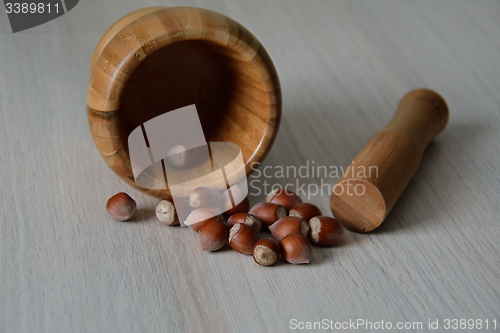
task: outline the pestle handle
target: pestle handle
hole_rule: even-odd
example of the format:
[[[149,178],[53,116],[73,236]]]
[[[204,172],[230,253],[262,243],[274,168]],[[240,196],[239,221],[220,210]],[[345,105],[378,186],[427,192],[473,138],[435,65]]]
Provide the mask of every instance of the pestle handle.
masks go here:
[[[357,156],[334,188],[331,197],[330,204],[333,215],[348,229],[359,232],[368,232],[378,227],[387,216],[402,193],[418,169],[422,155],[428,145],[446,126],[449,116],[448,108],[443,98],[433,91],[425,89],[418,89],[409,92],[402,99],[394,116],[384,129],[373,136]]]
[[[449,116],[448,108],[443,98],[433,91],[426,89],[416,89],[406,94],[401,100],[395,114],[391,120],[382,131],[396,131],[406,135],[413,140],[419,149],[423,152],[429,144],[437,135],[443,131],[447,124]]]

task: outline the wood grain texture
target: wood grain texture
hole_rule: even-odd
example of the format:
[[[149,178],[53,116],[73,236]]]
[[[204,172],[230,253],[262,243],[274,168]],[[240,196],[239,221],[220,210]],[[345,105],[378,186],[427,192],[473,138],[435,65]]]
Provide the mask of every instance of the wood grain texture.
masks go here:
[[[199,252],[196,235],[188,229],[163,226],[153,215],[157,200],[126,185],[107,166],[95,149],[84,112],[92,52],[104,31],[120,17],[142,7],[159,5],[152,1],[82,1],[67,14],[33,30],[12,34],[4,10],[0,15],[0,332],[288,332],[290,318],[304,321],[364,319],[375,321],[423,321],[450,318],[499,318],[500,301],[499,212],[500,74],[500,4],[496,1],[439,0],[417,1],[364,0],[352,1],[216,1],[171,1],[164,5],[206,7],[239,21],[265,46],[279,73],[283,96],[283,119],[273,148],[259,171],[274,175],[268,183],[288,184],[288,179],[275,177],[275,166],[334,165],[347,167],[369,139],[390,121],[401,97],[414,88],[427,87],[440,93],[448,104],[451,116],[447,128],[429,146],[422,159],[420,168],[383,224],[371,234],[348,233],[342,243],[333,248],[314,248],[313,259],[308,266],[281,265],[261,268],[252,259],[229,250],[210,254]],[[112,221],[105,213],[106,200],[117,192],[126,191],[139,203],[135,221],[121,223]],[[290,177],[298,186],[325,183],[335,185],[338,177]],[[330,190],[325,188],[323,195],[301,196],[328,213]],[[266,197],[252,188],[252,205]],[[265,180],[256,171],[250,180]]]
[[[445,101],[437,93],[427,89],[416,89],[407,93],[401,100],[393,118],[384,128],[370,139],[350,165],[332,191],[330,206],[334,217],[350,230],[357,232],[371,232],[382,224],[417,171],[423,154],[431,141],[446,128],[449,117],[449,112]]]
[[[217,141],[236,143],[241,149],[247,173],[251,172],[252,163],[260,163],[268,153],[276,137],[281,117],[281,92],[278,77],[272,61],[263,46],[247,29],[232,19],[216,12],[200,8],[188,7],[154,7],[134,11],[115,22],[103,35],[97,45],[90,64],[90,79],[87,96],[87,111],[90,129],[97,149],[110,168],[128,184],[151,195],[159,197],[171,197],[170,189],[162,190],[143,189],[135,184],[128,148],[128,137],[130,132],[147,121],[168,111],[175,110],[192,104],[196,105],[207,142]]]

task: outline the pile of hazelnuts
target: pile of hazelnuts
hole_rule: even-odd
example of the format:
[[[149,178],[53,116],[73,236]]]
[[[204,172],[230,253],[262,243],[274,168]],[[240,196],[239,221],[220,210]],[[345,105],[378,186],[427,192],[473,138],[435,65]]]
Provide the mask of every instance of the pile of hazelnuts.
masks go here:
[[[271,266],[281,257],[286,261],[293,264],[302,264],[309,263],[312,257],[312,244],[320,246],[330,246],[336,244],[341,239],[345,231],[341,224],[334,218],[322,215],[320,209],[311,203],[303,203],[300,197],[292,191],[279,188],[271,192],[267,197],[265,201],[250,208],[248,197],[236,205],[224,201],[220,193],[210,187],[200,187],[191,193],[188,201],[176,201],[175,207],[172,199],[164,199],[159,202],[155,210],[157,218],[165,225],[171,226],[180,225],[178,216],[180,211],[187,217],[184,223],[198,234],[200,248],[204,251],[216,251],[224,247],[227,242],[233,250],[246,255],[252,255],[256,263],[263,266]],[[107,203],[107,210],[110,216],[118,220],[124,221],[129,219],[133,216],[136,206],[135,201],[123,191],[110,198]],[[269,230],[274,238],[261,238],[259,234],[260,230]],[[223,207],[224,213],[216,216],[214,207]]]

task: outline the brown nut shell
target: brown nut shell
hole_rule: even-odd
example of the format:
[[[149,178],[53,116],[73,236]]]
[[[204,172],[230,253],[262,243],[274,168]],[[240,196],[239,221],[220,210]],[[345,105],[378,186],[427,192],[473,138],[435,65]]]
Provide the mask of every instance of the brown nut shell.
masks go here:
[[[281,250],[281,254],[284,260],[290,263],[295,264],[302,264],[309,263],[312,257],[312,246],[308,240],[301,235],[293,233],[287,236],[281,240],[280,245]]]
[[[228,220],[228,226],[231,227],[237,223],[242,223],[249,226],[253,228],[258,232],[261,230],[262,224],[260,220],[254,216],[250,214],[246,213],[239,213],[232,215]]]
[[[110,216],[116,220],[121,221],[126,221],[130,219],[134,214],[136,210],[136,203],[134,199],[132,199],[127,193],[121,192],[114,195],[107,201],[106,208],[107,212]]]
[[[184,224],[191,228],[193,231],[199,232],[202,227],[209,219],[214,218],[221,222],[223,221],[221,216],[216,214],[215,210],[212,208],[205,207],[203,208],[199,208],[190,213],[184,222]]]
[[[345,233],[344,227],[335,219],[331,217],[325,216],[318,216],[309,220],[310,232],[309,239],[312,243],[316,245],[329,246],[333,245],[339,242]]]
[[[308,203],[303,203],[293,207],[290,211],[289,215],[292,216],[296,216],[308,221],[312,218],[316,216],[321,216],[322,214],[319,208],[316,206],[312,204]]]
[[[250,203],[248,197],[244,199],[238,204],[233,207],[231,202],[227,203],[229,202],[224,203],[224,209],[223,216],[227,219],[233,215],[240,213],[248,213],[250,207]],[[233,208],[228,208],[231,207]]]
[[[207,186],[197,187],[190,195],[189,198],[189,205],[194,209],[206,207],[214,208],[215,209],[219,207],[221,200],[221,195],[219,191],[211,187]]]
[[[173,204],[174,203],[178,218],[180,219],[182,217],[184,220],[192,211],[192,209],[186,199],[178,197],[174,197],[172,200]]]
[[[283,206],[276,204],[267,202],[263,202],[254,206],[249,212],[249,214],[253,215],[259,219],[262,223],[262,227],[267,228],[275,222],[281,218],[287,216],[286,210]]]
[[[223,247],[226,243],[228,238],[229,232],[229,227],[215,219],[216,218],[211,218],[202,226],[198,234],[200,247],[204,251],[216,251]]]
[[[221,196],[224,198],[222,204],[223,215],[227,220],[231,216],[238,213],[248,213],[250,207],[250,203],[248,197],[243,193],[241,188],[236,185],[226,190],[226,192]],[[235,204],[233,207],[233,203]]]
[[[297,205],[302,203],[302,199],[298,195],[291,191],[283,188],[278,188],[269,193],[265,201],[278,204],[284,206],[288,213],[290,209]]]
[[[286,216],[273,223],[269,228],[272,234],[277,240],[281,240],[288,235],[292,233],[300,234],[304,237],[307,237],[310,229],[309,225],[306,220],[301,219],[300,217],[290,216]]]
[[[253,257],[255,262],[260,265],[265,266],[270,266],[274,264],[280,256],[280,248],[279,243],[277,240],[270,238],[260,239],[254,246],[253,251]]]
[[[229,244],[231,248],[240,253],[248,255],[252,254],[255,243],[259,241],[260,237],[257,231],[251,227],[247,225],[241,223],[237,223],[230,228],[229,237]]]

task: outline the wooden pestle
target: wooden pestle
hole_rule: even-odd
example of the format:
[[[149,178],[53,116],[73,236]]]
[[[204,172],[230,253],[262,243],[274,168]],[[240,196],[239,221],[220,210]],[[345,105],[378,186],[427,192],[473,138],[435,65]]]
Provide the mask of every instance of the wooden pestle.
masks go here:
[[[443,98],[433,91],[425,89],[416,89],[406,94],[402,99],[394,116],[384,129],[373,136],[364,147],[335,186],[331,196],[330,204],[333,216],[348,229],[358,232],[368,232],[374,230],[383,222],[418,169],[423,153],[429,144],[446,126],[449,116],[448,108]]]

